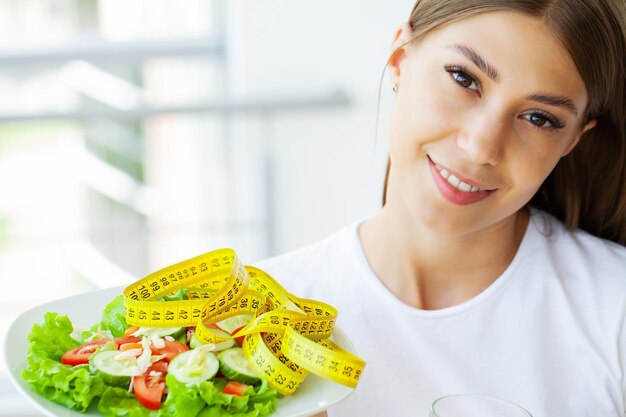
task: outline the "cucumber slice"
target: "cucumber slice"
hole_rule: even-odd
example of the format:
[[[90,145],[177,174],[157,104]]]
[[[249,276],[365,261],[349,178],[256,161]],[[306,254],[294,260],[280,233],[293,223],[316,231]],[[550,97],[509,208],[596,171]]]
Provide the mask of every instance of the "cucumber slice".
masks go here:
[[[181,382],[186,383],[199,383],[214,377],[219,369],[219,362],[214,354],[210,350],[199,348],[179,354],[171,361],[168,368],[168,373]]]
[[[251,314],[240,314],[220,321],[215,324],[222,329],[231,334],[237,329],[246,325],[255,317]]]
[[[189,346],[191,349],[195,349],[203,345],[203,343],[199,341],[197,337],[193,334],[189,342]]]
[[[166,336],[171,336],[176,339],[178,336],[186,331],[184,327],[158,328],[141,327],[133,333],[134,336],[152,338],[162,338]]]
[[[235,347],[222,351],[218,356],[220,367],[220,372],[226,377],[231,380],[251,385],[260,382],[260,378],[255,374],[249,366],[248,362],[243,353],[243,349],[239,347]]]
[[[114,358],[121,353],[116,350],[103,350],[92,355],[89,362],[90,370],[101,377],[107,384],[126,388],[129,386],[131,378],[137,371],[137,360],[125,360],[121,361]]]
[[[230,334],[224,330],[212,328],[207,328],[207,330],[221,337],[229,338],[229,339],[218,343],[214,345],[215,347],[212,351],[219,351],[230,348],[236,345],[236,341],[232,338]],[[194,332],[191,338],[189,344],[190,348],[194,349],[204,345],[196,336]]]

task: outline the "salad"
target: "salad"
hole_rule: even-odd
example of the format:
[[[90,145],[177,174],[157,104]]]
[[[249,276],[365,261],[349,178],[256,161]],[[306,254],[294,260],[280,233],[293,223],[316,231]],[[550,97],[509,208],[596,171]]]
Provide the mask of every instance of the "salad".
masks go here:
[[[67,317],[51,312],[44,315],[42,323],[33,325],[29,336],[28,363],[22,374],[23,378],[38,394],[81,413],[94,406],[106,417],[157,417],[166,416],[189,417],[215,417],[224,416],[247,417],[267,416],[273,412],[280,394],[268,385],[266,379],[258,377],[249,366],[241,348],[242,338],[231,339],[215,344],[202,344],[194,335],[194,327],[164,328],[147,328],[131,326],[126,324],[123,296],[119,295],[105,307],[100,322],[85,330],[76,329]],[[229,335],[234,334],[252,319],[252,315],[242,314],[221,321],[212,326],[214,331]],[[185,289],[163,299],[169,301],[185,299]]]

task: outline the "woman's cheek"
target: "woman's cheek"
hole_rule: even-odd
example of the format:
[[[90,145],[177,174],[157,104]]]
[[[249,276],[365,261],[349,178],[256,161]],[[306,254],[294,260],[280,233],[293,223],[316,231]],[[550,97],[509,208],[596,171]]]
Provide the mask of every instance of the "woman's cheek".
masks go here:
[[[448,80],[434,77],[418,86],[407,83],[399,88],[404,89],[398,93],[390,119],[389,132],[389,141],[390,151],[393,152],[394,148],[405,152],[421,144],[438,140],[444,138],[453,133],[457,126],[461,125],[465,115],[469,110],[467,104],[462,101],[468,97],[459,97],[462,92]]]

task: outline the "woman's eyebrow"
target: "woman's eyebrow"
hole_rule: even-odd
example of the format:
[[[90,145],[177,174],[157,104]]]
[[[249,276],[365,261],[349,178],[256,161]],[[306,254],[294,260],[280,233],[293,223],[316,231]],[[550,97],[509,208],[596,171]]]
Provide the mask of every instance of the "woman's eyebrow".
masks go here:
[[[452,49],[456,51],[464,56],[471,61],[484,73],[490,78],[497,83],[500,81],[500,75],[496,68],[490,64],[476,51],[472,48],[468,46],[459,44],[455,44],[451,45],[448,45],[447,48]]]
[[[578,116],[578,110],[572,99],[562,96],[555,96],[547,94],[533,94],[527,97],[528,99],[550,105],[562,107],[566,109],[571,112],[574,116]]]
[[[496,68],[487,61],[475,50],[467,45],[457,44],[453,44],[451,45],[447,45],[447,48],[454,50],[464,56],[471,61],[485,74],[496,83],[500,83],[500,74]],[[563,96],[556,96],[543,93],[533,94],[527,97],[530,100],[546,104],[565,108],[575,116],[579,114],[576,106],[571,98]]]

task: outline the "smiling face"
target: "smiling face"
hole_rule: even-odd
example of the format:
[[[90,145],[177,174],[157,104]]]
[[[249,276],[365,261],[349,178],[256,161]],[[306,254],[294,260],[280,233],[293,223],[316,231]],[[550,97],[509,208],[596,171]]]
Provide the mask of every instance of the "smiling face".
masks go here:
[[[582,125],[588,98],[585,86],[571,58],[548,28],[539,20],[516,12],[499,11],[479,14],[441,27],[412,42],[395,55],[390,62],[393,80],[398,89],[389,127],[389,152],[391,164],[386,210],[407,213],[435,231],[460,233],[481,230],[514,216],[531,198],[560,159],[574,147],[583,131],[594,124]],[[410,26],[405,23],[398,34],[393,47],[399,46],[413,37]]]

